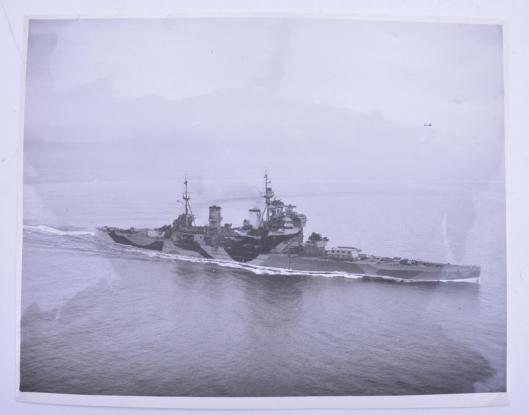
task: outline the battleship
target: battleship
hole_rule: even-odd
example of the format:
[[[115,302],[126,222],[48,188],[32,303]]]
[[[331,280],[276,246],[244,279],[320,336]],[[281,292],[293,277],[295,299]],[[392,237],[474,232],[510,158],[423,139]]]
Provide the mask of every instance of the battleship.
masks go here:
[[[305,240],[303,231],[308,218],[296,210],[296,206],[284,203],[280,198],[276,197],[267,173],[264,176],[264,208],[251,208],[240,226],[235,227],[223,222],[221,206],[213,205],[209,207],[209,216],[207,225],[197,225],[191,206],[187,177],[184,182],[183,203],[183,212],[170,224],[157,228],[121,228],[105,226],[96,229],[96,236],[112,242],[149,250],[154,250],[186,257],[195,257],[241,263],[264,267],[271,269],[330,274],[352,274],[367,279],[381,279],[408,282],[437,282],[446,281],[479,282],[480,270],[479,266],[432,262],[398,257],[386,257],[363,253],[361,249],[351,246],[328,247],[329,238],[313,231]]]

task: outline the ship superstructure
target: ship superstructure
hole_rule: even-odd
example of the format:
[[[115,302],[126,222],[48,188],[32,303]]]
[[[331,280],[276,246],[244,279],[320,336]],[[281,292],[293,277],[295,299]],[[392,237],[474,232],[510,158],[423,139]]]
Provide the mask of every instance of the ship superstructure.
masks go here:
[[[240,262],[263,266],[303,271],[351,273],[362,275],[366,277],[383,277],[401,280],[435,281],[444,280],[478,280],[480,273],[480,267],[436,263],[399,258],[390,258],[364,254],[360,249],[348,246],[328,248],[329,238],[313,232],[305,242],[303,231],[307,221],[306,215],[296,211],[296,206],[285,203],[275,195],[268,175],[265,171],[263,196],[264,204],[262,209],[256,207],[249,209],[247,217],[238,228],[223,222],[222,208],[214,204],[209,207],[208,223],[200,226],[195,224],[195,220],[190,203],[191,198],[186,177],[182,197],[184,204],[184,210],[171,224],[152,229],[122,229],[106,226],[98,229],[98,235],[108,238],[117,243],[181,255]]]

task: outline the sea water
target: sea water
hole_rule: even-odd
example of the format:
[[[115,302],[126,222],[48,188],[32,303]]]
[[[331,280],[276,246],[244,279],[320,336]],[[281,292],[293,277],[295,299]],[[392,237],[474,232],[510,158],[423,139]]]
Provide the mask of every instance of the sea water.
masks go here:
[[[24,212],[21,323],[21,390],[58,393],[175,396],[264,396],[432,394],[505,391],[506,383],[506,300],[505,205],[503,192],[488,188],[450,185],[281,181],[273,182],[275,193],[308,217],[305,236],[315,230],[330,239],[329,246],[347,245],[359,247],[366,253],[481,266],[480,283],[403,283],[364,280],[354,275],[311,275],[186,258],[99,241],[94,235],[95,226],[155,227],[170,223],[182,211],[181,186],[177,181],[64,182],[26,183],[24,190]],[[249,208],[262,207],[259,182],[191,180],[192,206],[198,224],[206,223],[209,204],[221,205],[224,222],[240,225]]]

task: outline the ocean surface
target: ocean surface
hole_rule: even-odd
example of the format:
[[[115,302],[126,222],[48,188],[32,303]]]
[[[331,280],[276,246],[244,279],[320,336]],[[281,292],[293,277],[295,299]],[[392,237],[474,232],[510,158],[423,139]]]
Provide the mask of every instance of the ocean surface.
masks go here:
[[[272,184],[277,195],[309,217],[305,235],[315,230],[330,238],[330,246],[346,244],[359,247],[367,253],[482,266],[480,283],[403,283],[363,280],[354,275],[338,277],[313,276],[178,257],[104,242],[93,237],[96,225],[155,227],[170,223],[181,211],[181,183],[166,181],[25,183],[24,194],[20,385],[21,391],[88,394],[179,396],[262,396],[431,394],[506,391],[506,293],[505,204],[502,190],[451,185],[303,182],[277,178]],[[239,225],[249,208],[262,206],[260,182],[190,180],[193,209],[199,223],[206,223],[208,204],[220,204],[224,221]]]

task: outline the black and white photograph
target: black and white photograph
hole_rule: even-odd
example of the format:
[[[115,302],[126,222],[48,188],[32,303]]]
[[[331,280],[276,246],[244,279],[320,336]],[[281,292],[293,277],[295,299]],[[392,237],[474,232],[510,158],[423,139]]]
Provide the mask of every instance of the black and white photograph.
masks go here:
[[[500,393],[507,391],[507,297],[503,25],[499,24],[289,16],[122,18],[34,18],[28,20],[23,146],[23,237],[20,306],[19,392],[50,394],[161,397],[323,397],[427,395]]]

